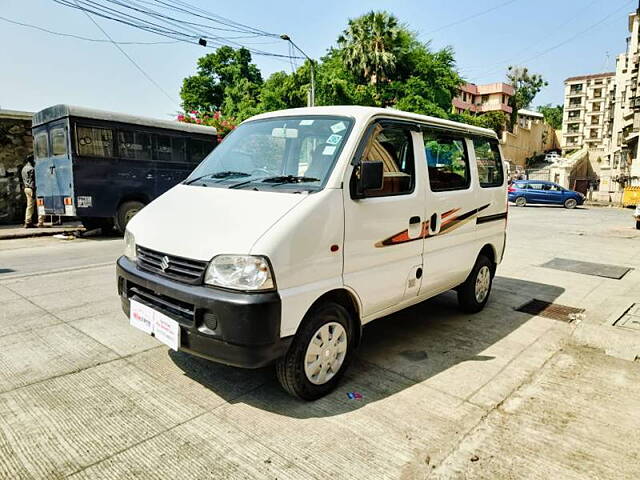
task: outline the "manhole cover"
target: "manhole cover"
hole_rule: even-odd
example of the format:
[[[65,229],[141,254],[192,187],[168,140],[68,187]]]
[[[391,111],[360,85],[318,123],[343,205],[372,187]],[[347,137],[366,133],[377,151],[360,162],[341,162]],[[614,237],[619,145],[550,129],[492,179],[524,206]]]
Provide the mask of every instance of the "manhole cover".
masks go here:
[[[578,308],[552,303],[538,299],[534,299],[518,308],[515,310],[518,311],[536,316],[540,316],[561,321],[569,322],[573,319],[569,315],[583,313],[585,309]]]
[[[617,327],[630,328],[628,329],[640,330],[640,304],[635,303],[631,305],[631,306],[618,320],[613,324]]]
[[[614,279],[621,279],[632,268],[621,266],[596,263],[560,258],[555,258],[541,265],[543,267],[583,274],[597,276]]]

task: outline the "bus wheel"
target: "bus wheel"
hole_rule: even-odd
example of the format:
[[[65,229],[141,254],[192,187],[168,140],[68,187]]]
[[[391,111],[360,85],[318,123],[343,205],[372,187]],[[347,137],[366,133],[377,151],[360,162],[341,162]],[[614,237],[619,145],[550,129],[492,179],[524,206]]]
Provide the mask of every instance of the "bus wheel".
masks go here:
[[[128,223],[144,206],[143,202],[135,201],[128,201],[123,203],[122,203],[118,209],[116,216],[116,223],[117,228],[120,233],[124,233],[126,227]]]

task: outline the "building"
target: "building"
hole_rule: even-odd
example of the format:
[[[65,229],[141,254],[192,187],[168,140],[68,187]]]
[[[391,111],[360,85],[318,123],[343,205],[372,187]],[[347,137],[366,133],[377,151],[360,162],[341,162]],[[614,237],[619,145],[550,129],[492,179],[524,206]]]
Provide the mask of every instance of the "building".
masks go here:
[[[601,200],[620,201],[624,187],[629,186],[640,186],[640,164],[638,152],[639,145],[638,138],[640,130],[640,94],[638,90],[639,83],[638,74],[640,62],[640,49],[639,44],[640,22],[637,11],[630,14],[628,20],[627,50],[616,58],[616,68],[615,83],[613,87],[613,99],[610,111],[610,136],[603,164],[600,169],[600,176],[599,195]]]
[[[604,152],[603,145],[609,137],[608,126],[610,118],[610,108],[612,97],[612,89],[615,78],[615,71],[595,74],[572,77],[565,79],[564,105],[561,146],[565,152],[585,148],[590,150],[600,149]]]
[[[514,95],[515,91],[512,85],[505,83],[500,82],[484,85],[466,84],[461,86],[459,94],[452,101],[454,113],[461,113],[466,112],[474,114],[480,114],[492,111],[502,111],[507,114],[512,113],[512,108],[508,105],[510,97]]]
[[[556,132],[553,128],[544,121],[544,116],[540,113],[528,110],[520,109],[518,112],[517,121],[513,129],[513,132],[503,131],[501,139],[502,152],[505,160],[509,162],[512,172],[525,170],[527,166],[527,160],[531,158],[559,148],[559,144]]]
[[[24,221],[25,198],[22,192],[20,177],[20,170],[24,166],[26,156],[33,152],[33,145],[31,131],[32,112],[5,110],[0,110],[0,224],[20,223]]]

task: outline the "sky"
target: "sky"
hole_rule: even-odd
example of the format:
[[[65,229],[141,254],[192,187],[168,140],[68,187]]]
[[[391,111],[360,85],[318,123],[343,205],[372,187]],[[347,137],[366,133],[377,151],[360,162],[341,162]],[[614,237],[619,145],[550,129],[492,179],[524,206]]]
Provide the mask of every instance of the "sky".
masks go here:
[[[371,10],[386,10],[394,14],[434,49],[450,46],[454,49],[458,69],[465,79],[477,84],[504,81],[507,65],[522,65],[543,76],[549,83],[534,100],[534,105],[562,103],[564,79],[570,76],[615,70],[615,57],[625,50],[628,14],[637,6],[637,0],[422,0],[382,1],[328,0],[312,2],[297,0],[246,0],[219,2],[208,0],[184,0],[191,4],[239,22],[273,33],[287,33],[310,57],[318,59],[333,45],[349,19]],[[160,118],[172,118],[180,109],[179,91],[183,78],[195,72],[197,58],[213,50],[196,45],[183,43],[136,45],[123,45],[122,49],[155,81],[154,85],[111,42],[99,43],[58,36],[6,22],[7,19],[59,32],[104,40],[105,36],[84,13],[49,0],[0,0],[0,109],[37,111],[52,105],[63,103]],[[157,42],[167,39],[104,19],[96,18],[101,27],[116,41]],[[254,61],[266,77],[277,70],[292,71],[289,60],[255,56]],[[249,40],[254,48],[281,54],[288,54],[287,42],[269,37]]]

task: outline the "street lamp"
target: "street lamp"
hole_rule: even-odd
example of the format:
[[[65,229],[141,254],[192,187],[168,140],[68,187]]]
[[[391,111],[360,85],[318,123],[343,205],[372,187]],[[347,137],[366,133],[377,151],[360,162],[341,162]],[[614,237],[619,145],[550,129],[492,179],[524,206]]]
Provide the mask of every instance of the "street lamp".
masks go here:
[[[310,93],[308,101],[309,106],[315,106],[315,82],[314,61],[301,49],[295,44],[287,34],[281,34],[280,37],[283,40],[287,41],[307,59],[310,63],[310,67],[311,87]]]

